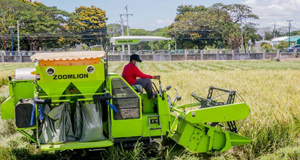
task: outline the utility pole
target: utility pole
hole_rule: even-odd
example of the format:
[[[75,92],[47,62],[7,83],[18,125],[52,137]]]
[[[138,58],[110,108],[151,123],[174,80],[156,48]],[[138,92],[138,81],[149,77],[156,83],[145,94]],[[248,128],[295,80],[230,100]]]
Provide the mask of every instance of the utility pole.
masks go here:
[[[113,24],[113,37],[115,37],[115,24]],[[113,47],[113,55],[115,51],[115,47]]]
[[[176,21],[174,21],[174,32],[175,46],[175,55],[176,53],[177,47],[176,34]]]
[[[128,16],[133,16],[133,14],[128,14],[128,8],[127,4],[125,8],[126,10],[126,14],[122,14],[122,15],[126,15],[127,21],[127,36],[129,36],[129,21]],[[128,54],[130,54],[130,45],[128,45]]]
[[[120,14],[120,18],[121,22],[120,21],[121,25],[121,35],[124,36],[123,20],[122,15],[123,14]],[[125,50],[125,46],[123,44],[122,46],[122,54],[124,55]]]
[[[290,46],[290,34],[291,22],[294,20],[287,20],[287,21],[289,24],[289,48]]]
[[[244,42],[243,37],[243,27],[242,16],[240,17],[241,19],[241,48],[243,54],[243,40]]]
[[[19,33],[20,35],[19,28],[20,30],[19,25],[19,20],[17,20],[17,33],[18,47],[18,54],[21,58],[20,49],[20,36]],[[21,61],[22,63],[22,60]]]
[[[11,31],[11,47],[12,55],[14,55],[13,52],[13,28],[14,30],[15,26],[9,26],[9,28]]]
[[[276,23],[274,23],[274,34],[273,38],[277,37],[276,36]]]

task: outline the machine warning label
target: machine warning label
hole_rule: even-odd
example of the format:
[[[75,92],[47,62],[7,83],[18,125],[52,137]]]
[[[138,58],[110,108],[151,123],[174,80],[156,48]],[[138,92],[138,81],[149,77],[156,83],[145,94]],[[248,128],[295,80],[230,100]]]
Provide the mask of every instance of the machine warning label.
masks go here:
[[[63,75],[53,75],[53,80],[66,79],[79,79],[88,78],[88,74],[67,74],[69,75],[65,74]]]

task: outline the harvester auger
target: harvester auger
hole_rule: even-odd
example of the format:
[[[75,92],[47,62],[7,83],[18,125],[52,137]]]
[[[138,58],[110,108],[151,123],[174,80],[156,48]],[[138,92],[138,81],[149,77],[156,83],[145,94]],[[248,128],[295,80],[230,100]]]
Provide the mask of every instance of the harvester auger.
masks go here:
[[[38,63],[35,68],[16,69],[14,77],[9,77],[9,98],[1,104],[1,119],[15,119],[16,130],[28,138],[43,151],[56,151],[86,149],[108,148],[121,143],[126,144],[133,144],[139,141],[144,141],[146,145],[169,137],[192,152],[203,153],[215,151],[225,151],[236,145],[242,145],[250,143],[250,139],[238,134],[235,121],[246,119],[250,113],[249,106],[244,103],[234,103],[235,92],[212,87],[207,98],[192,94],[195,99],[200,101],[195,104],[190,104],[179,106],[172,102],[167,93],[171,86],[163,90],[160,81],[157,96],[153,99],[149,100],[146,93],[142,92],[141,86],[130,86],[120,75],[113,73],[108,73],[108,52],[97,51],[93,52],[38,53],[30,58]],[[136,44],[143,41],[170,40],[169,38],[157,37],[132,37],[115,37],[111,38],[112,45],[119,45]],[[214,101],[211,96],[215,89],[231,93],[227,102]],[[200,108],[188,110],[190,106],[201,106]],[[227,123],[229,129],[223,128],[221,123]],[[177,96],[176,101],[181,99]]]

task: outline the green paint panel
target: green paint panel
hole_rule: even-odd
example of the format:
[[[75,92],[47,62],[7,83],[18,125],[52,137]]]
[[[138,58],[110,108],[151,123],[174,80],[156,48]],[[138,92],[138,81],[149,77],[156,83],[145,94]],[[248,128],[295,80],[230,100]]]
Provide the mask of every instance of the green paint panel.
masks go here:
[[[14,119],[15,117],[15,109],[14,98],[12,97],[10,97],[4,101],[1,105],[0,108],[1,106],[1,119]]]
[[[144,93],[140,95],[142,99],[143,103],[143,113],[147,113],[145,114],[150,113],[148,114],[153,113],[154,113],[154,108],[153,110],[154,105],[153,100],[149,100],[147,94],[148,93]]]
[[[217,150],[217,149],[219,150],[225,147],[224,145],[226,142],[225,143],[226,137],[226,135],[224,133],[220,132],[215,132],[214,135],[213,140],[212,149]]]
[[[23,99],[34,98],[34,85],[36,85],[32,82],[34,81],[13,81],[10,83],[14,83],[14,87],[12,88],[14,88],[15,98],[15,103],[16,105],[21,97]]]
[[[114,138],[129,137],[143,136],[142,135],[142,120],[141,118],[139,119],[135,119],[117,120],[113,120],[112,123],[112,133]]]
[[[166,92],[163,93],[164,99],[164,100],[161,99],[163,98],[159,96],[157,97],[158,107],[158,112],[160,116],[161,123],[162,129],[162,133],[164,134],[169,131],[170,125],[170,111],[168,103],[168,100]]]
[[[225,122],[237,120],[246,119],[250,114],[250,110],[249,106],[244,103],[236,103],[238,104],[233,104],[215,107],[212,107],[195,110],[187,112],[186,116],[186,120],[190,122],[191,123],[196,123],[215,122]]]
[[[87,93],[95,93],[102,83],[104,82],[105,78],[104,67],[104,63],[99,63],[101,64],[94,64],[95,71],[91,74],[87,72],[87,68],[89,65],[67,66],[49,66],[41,67],[37,66],[36,69],[36,74],[40,74],[40,80],[37,81],[37,83],[45,92],[49,97],[54,96],[61,95],[70,84],[72,82],[79,90],[82,94]],[[54,75],[47,75],[46,70],[50,67],[51,67],[55,69],[55,71]]]
[[[230,136],[231,144],[232,146],[243,145],[251,143],[251,139],[248,138],[238,134],[230,132]]]
[[[190,142],[193,141],[195,141],[193,137],[192,136],[194,132],[195,128],[195,127],[192,126],[185,123],[179,123],[181,124],[178,131],[179,131],[179,132],[183,137],[187,137],[185,138],[180,138],[179,142],[178,143],[182,145],[183,146],[184,146],[188,147]]]
[[[140,39],[126,39],[128,40],[124,39],[122,40],[116,40],[116,45],[125,44],[138,44],[140,41]]]
[[[33,81],[23,81],[17,80],[19,81],[12,80],[14,81],[10,81],[9,87],[10,97],[6,101],[1,104],[1,119],[14,119],[15,117],[15,107],[18,102],[20,98],[25,99],[34,97],[34,85]]]
[[[251,143],[250,139],[240,135],[234,133],[221,130],[217,128],[212,127],[203,123],[192,124],[192,123],[184,119],[183,113],[177,117],[179,121],[175,120],[171,128],[171,132],[169,136],[175,141],[187,149],[192,152],[199,153],[206,153],[214,151],[212,150],[222,151],[226,151],[233,146],[238,145],[243,145]],[[179,112],[175,114],[180,114]]]
[[[41,150],[44,151],[52,151],[59,150],[76,149],[94,148],[99,148],[112,146],[113,144],[113,142],[109,140],[102,140],[104,141],[92,142],[71,142],[60,144],[47,144],[41,145]]]

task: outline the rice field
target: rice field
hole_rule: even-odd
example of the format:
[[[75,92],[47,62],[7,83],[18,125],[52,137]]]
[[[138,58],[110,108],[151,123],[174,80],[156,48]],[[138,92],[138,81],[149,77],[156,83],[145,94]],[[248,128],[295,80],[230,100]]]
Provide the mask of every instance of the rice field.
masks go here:
[[[175,87],[182,98],[179,104],[194,102],[190,94],[198,89],[210,86],[236,90],[240,94],[251,109],[251,115],[247,120],[240,131],[240,133],[252,139],[252,143],[248,145],[233,148],[225,153],[199,154],[193,154],[179,149],[177,150],[166,147],[162,149],[157,156],[157,159],[258,159],[300,159],[300,140],[299,136],[300,130],[300,62],[297,58],[278,62],[270,60],[264,61],[194,61],[168,62],[146,62],[140,63],[138,67],[145,73],[153,75],[161,75],[162,85],[165,87],[170,84],[173,88],[168,92],[171,97],[175,97]],[[13,122],[0,120],[0,159],[19,159],[25,156],[28,159],[53,159],[53,154],[41,153],[32,146],[26,143],[27,140],[13,130],[10,126]],[[8,95],[8,90],[6,77],[14,72],[14,68],[27,67],[34,67],[34,63],[0,63],[0,104]],[[145,151],[138,147],[133,151],[116,150],[114,156],[110,159],[145,159]],[[121,74],[123,67],[127,62],[109,62],[109,71]]]

